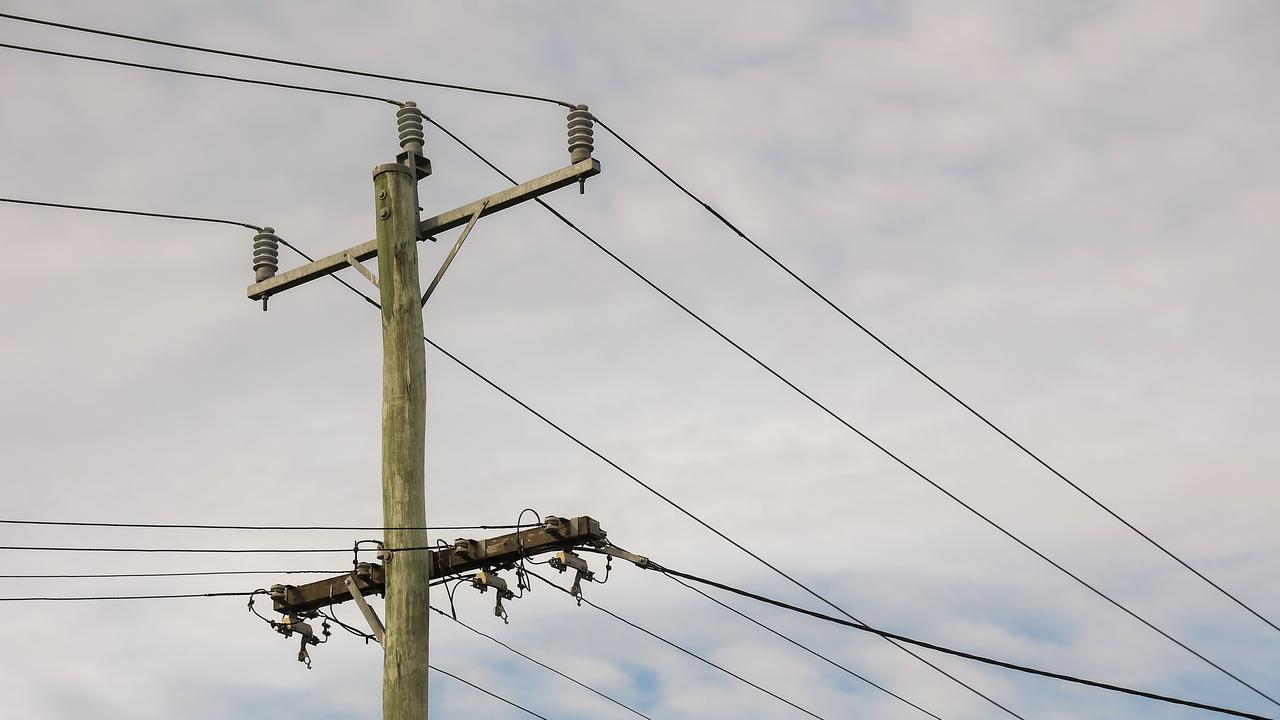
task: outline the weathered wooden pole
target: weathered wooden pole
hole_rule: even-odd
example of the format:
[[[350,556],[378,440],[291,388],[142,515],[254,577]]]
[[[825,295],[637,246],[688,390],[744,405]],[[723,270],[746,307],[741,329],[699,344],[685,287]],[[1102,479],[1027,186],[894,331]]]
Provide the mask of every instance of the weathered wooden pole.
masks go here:
[[[405,163],[382,164],[374,169],[378,261],[384,350],[382,432],[382,489],[386,548],[427,547],[424,467],[426,386],[422,312],[416,237],[418,212],[416,168]],[[392,552],[385,562],[386,580],[383,697],[383,720],[421,720],[427,717],[429,617],[429,554],[425,551]]]
[[[263,301],[277,293],[352,266],[380,289],[384,348],[382,438],[382,475],[385,545],[391,552],[384,557],[385,594],[383,708],[384,720],[425,720],[428,713],[428,671],[430,554],[427,550],[425,494],[425,355],[422,307],[428,299],[420,294],[417,249],[418,238],[466,225],[432,285],[437,284],[469,231],[480,217],[532,200],[557,189],[578,183],[580,192],[586,180],[600,173],[600,163],[593,159],[593,119],[585,105],[576,106],[568,113],[568,143],[571,165],[419,222],[418,182],[430,174],[430,161],[423,155],[424,117],[413,102],[404,102],[396,113],[402,151],[395,162],[374,168],[376,238],[277,275],[279,238],[267,227],[254,237],[255,282],[246,289],[248,298]],[[344,576],[324,585],[324,597],[309,597],[313,583],[299,596],[299,588],[282,586],[281,594],[271,596],[277,608],[291,607],[305,596],[310,609],[352,598],[353,588],[367,590],[373,580],[354,578],[349,586]],[[361,262],[378,257],[378,277]],[[396,552],[396,548],[424,548]]]

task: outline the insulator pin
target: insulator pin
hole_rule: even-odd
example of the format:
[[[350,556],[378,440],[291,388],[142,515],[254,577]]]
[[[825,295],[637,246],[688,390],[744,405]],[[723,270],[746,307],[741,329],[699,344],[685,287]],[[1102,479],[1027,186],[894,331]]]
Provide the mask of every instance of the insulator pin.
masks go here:
[[[593,138],[593,117],[589,111],[587,105],[580,104],[568,113],[568,147],[571,158],[571,162],[576,163],[591,158],[594,145]]]
[[[403,150],[413,153],[422,154],[425,140],[423,118],[423,113],[414,102],[407,102],[396,112],[400,144]]]
[[[253,266],[256,282],[261,282],[275,275],[279,266],[278,262],[280,238],[276,235],[272,227],[264,227],[261,232],[253,237]]]

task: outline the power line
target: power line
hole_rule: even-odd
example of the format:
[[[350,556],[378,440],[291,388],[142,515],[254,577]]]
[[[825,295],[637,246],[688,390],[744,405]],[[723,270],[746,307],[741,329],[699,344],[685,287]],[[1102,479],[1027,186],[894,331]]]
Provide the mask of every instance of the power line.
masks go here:
[[[0,524],[48,526],[97,527],[122,528],[162,529],[248,530],[305,531],[369,531],[392,530],[419,530],[438,531],[443,530],[512,529],[520,526],[512,524],[474,525],[447,525],[405,528],[389,528],[382,526],[343,526],[321,525],[304,526],[298,525],[233,525],[154,523],[89,522],[5,519],[0,519]]]
[[[488,639],[517,655],[559,676],[632,713],[647,720],[653,719],[632,707],[540,661],[514,648],[500,640],[470,625],[435,607],[430,607],[431,610],[478,635]]]
[[[1,18],[143,43],[223,56],[341,74],[399,82],[487,95],[529,100],[558,105],[572,110],[576,106],[569,102],[544,96],[436,81],[423,80],[385,74],[347,69],[253,54],[230,51],[104,30],[5,13],[0,13]]]
[[[252,596],[266,591],[260,589],[250,592],[229,592],[207,593],[139,595],[56,596],[0,597],[0,602],[39,601],[91,601],[174,599],[218,597]],[[228,572],[206,573],[174,573],[171,575],[203,575],[262,574],[258,570],[244,573]],[[73,576],[68,577],[149,577],[144,574],[127,574],[129,575]],[[346,571],[277,571],[281,574],[306,573],[321,572],[338,574]],[[456,580],[461,578],[451,576],[434,580],[431,584],[433,586]],[[0,576],[1,577],[61,577],[51,576],[25,575],[27,576]]]
[[[131,573],[62,574],[10,574],[0,575],[0,579],[94,579],[127,578],[180,577],[205,576],[257,575],[296,574],[341,574],[350,570],[239,570],[235,571],[201,571],[179,572]]]
[[[1109,515],[1248,612],[1279,632],[1280,626],[1263,615],[1160,543],[1068,477],[952,391],[833,301],[745,233],[709,204],[689,190],[597,116],[596,123],[659,174],[775,265],[859,330],[932,385],[1014,446]]]
[[[710,586],[764,603],[857,630],[896,640],[939,652],[1021,672],[1146,698],[1256,720],[1275,720],[1263,716],[1183,699],[1086,679],[1008,662],[935,644],[868,626],[864,623],[853,622],[814,611],[691,574],[674,570],[651,561],[648,568],[667,575]]]
[[[531,570],[526,570],[528,574],[540,580],[546,584],[607,615],[643,633],[648,635],[677,650],[784,703],[791,707],[812,717],[822,720],[820,716],[777,694],[663,637],[626,619],[587,599],[545,578]]]
[[[895,462],[998,531],[1070,578],[1149,628],[1250,690],[1278,706],[1280,702],[1149,621],[1034,547],[921,471],[790,380],[655,283],[541,199],[534,200],[598,249],[699,323],[809,402]],[[432,118],[427,120],[440,129],[491,168],[512,183],[516,181]],[[856,622],[862,622],[845,611],[798,583],[796,584]]]
[[[287,553],[304,554],[347,553],[358,552],[361,548],[293,548],[273,549],[251,548],[172,548],[136,547],[59,546],[0,545],[0,550],[26,551],[73,552],[144,553],[233,554],[264,554]],[[421,546],[397,547],[385,548],[387,552],[430,551],[440,549],[440,546]]]
[[[223,554],[243,553],[248,554],[298,553],[305,554],[334,553],[353,553],[352,547],[323,549],[309,548],[266,549],[248,548],[162,548],[140,547],[100,547],[32,546],[3,545],[0,550],[27,551],[74,552],[147,553],[183,553],[200,554],[204,553]],[[424,549],[430,548],[401,548],[397,550]]]
[[[219,592],[215,593],[166,594],[152,595],[109,595],[87,596],[56,596],[24,597],[0,597],[0,602],[49,601],[100,601],[133,600],[180,599],[249,596],[255,594],[251,592]]]
[[[185,70],[162,66],[64,52],[7,43],[0,43],[0,47],[20,51],[105,64],[197,77],[222,80],[231,82],[263,86],[329,95],[369,100],[403,106],[403,102],[377,96],[338,90],[246,78],[228,75]]]
[[[0,202],[52,208],[77,210],[126,215],[180,220],[231,225],[243,227],[260,232],[264,231],[262,227],[248,223],[238,221],[215,218],[150,212],[112,208],[76,205],[12,198],[0,197]]]
[[[434,665],[427,665],[430,669],[438,672],[465,684],[504,703],[542,720],[549,720],[544,716],[539,714],[527,708],[460,677],[452,673],[442,669]]]
[[[927,715],[938,720],[943,720],[933,713],[878,684],[873,681],[781,632],[730,606],[698,588],[688,584],[674,576],[668,575],[671,580],[715,603],[721,607],[735,614],[842,671],[885,693]]]

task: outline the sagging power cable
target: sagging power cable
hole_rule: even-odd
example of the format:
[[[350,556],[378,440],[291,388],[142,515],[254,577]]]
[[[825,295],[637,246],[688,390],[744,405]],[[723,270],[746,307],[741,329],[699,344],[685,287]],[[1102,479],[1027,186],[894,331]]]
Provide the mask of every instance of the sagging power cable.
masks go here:
[[[647,568],[675,578],[679,578],[712,587],[770,605],[831,623],[942,653],[1019,672],[1097,688],[1119,693],[1255,720],[1277,720],[1251,713],[1097,681],[1005,661],[924,641],[811,610],[712,580],[672,569],[650,561]]]
[[[566,588],[530,570],[528,574],[550,586],[628,626],[645,634],[755,689],[809,716],[823,720],[819,715],[704,657],[672,641],[628,620]]]

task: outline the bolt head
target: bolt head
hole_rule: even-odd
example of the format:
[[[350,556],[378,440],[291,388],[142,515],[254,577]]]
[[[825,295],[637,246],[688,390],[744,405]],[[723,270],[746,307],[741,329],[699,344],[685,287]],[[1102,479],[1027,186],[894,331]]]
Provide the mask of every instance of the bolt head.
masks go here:
[[[388,219],[390,215],[390,210],[387,208],[382,208],[379,213],[379,217],[384,220]]]

